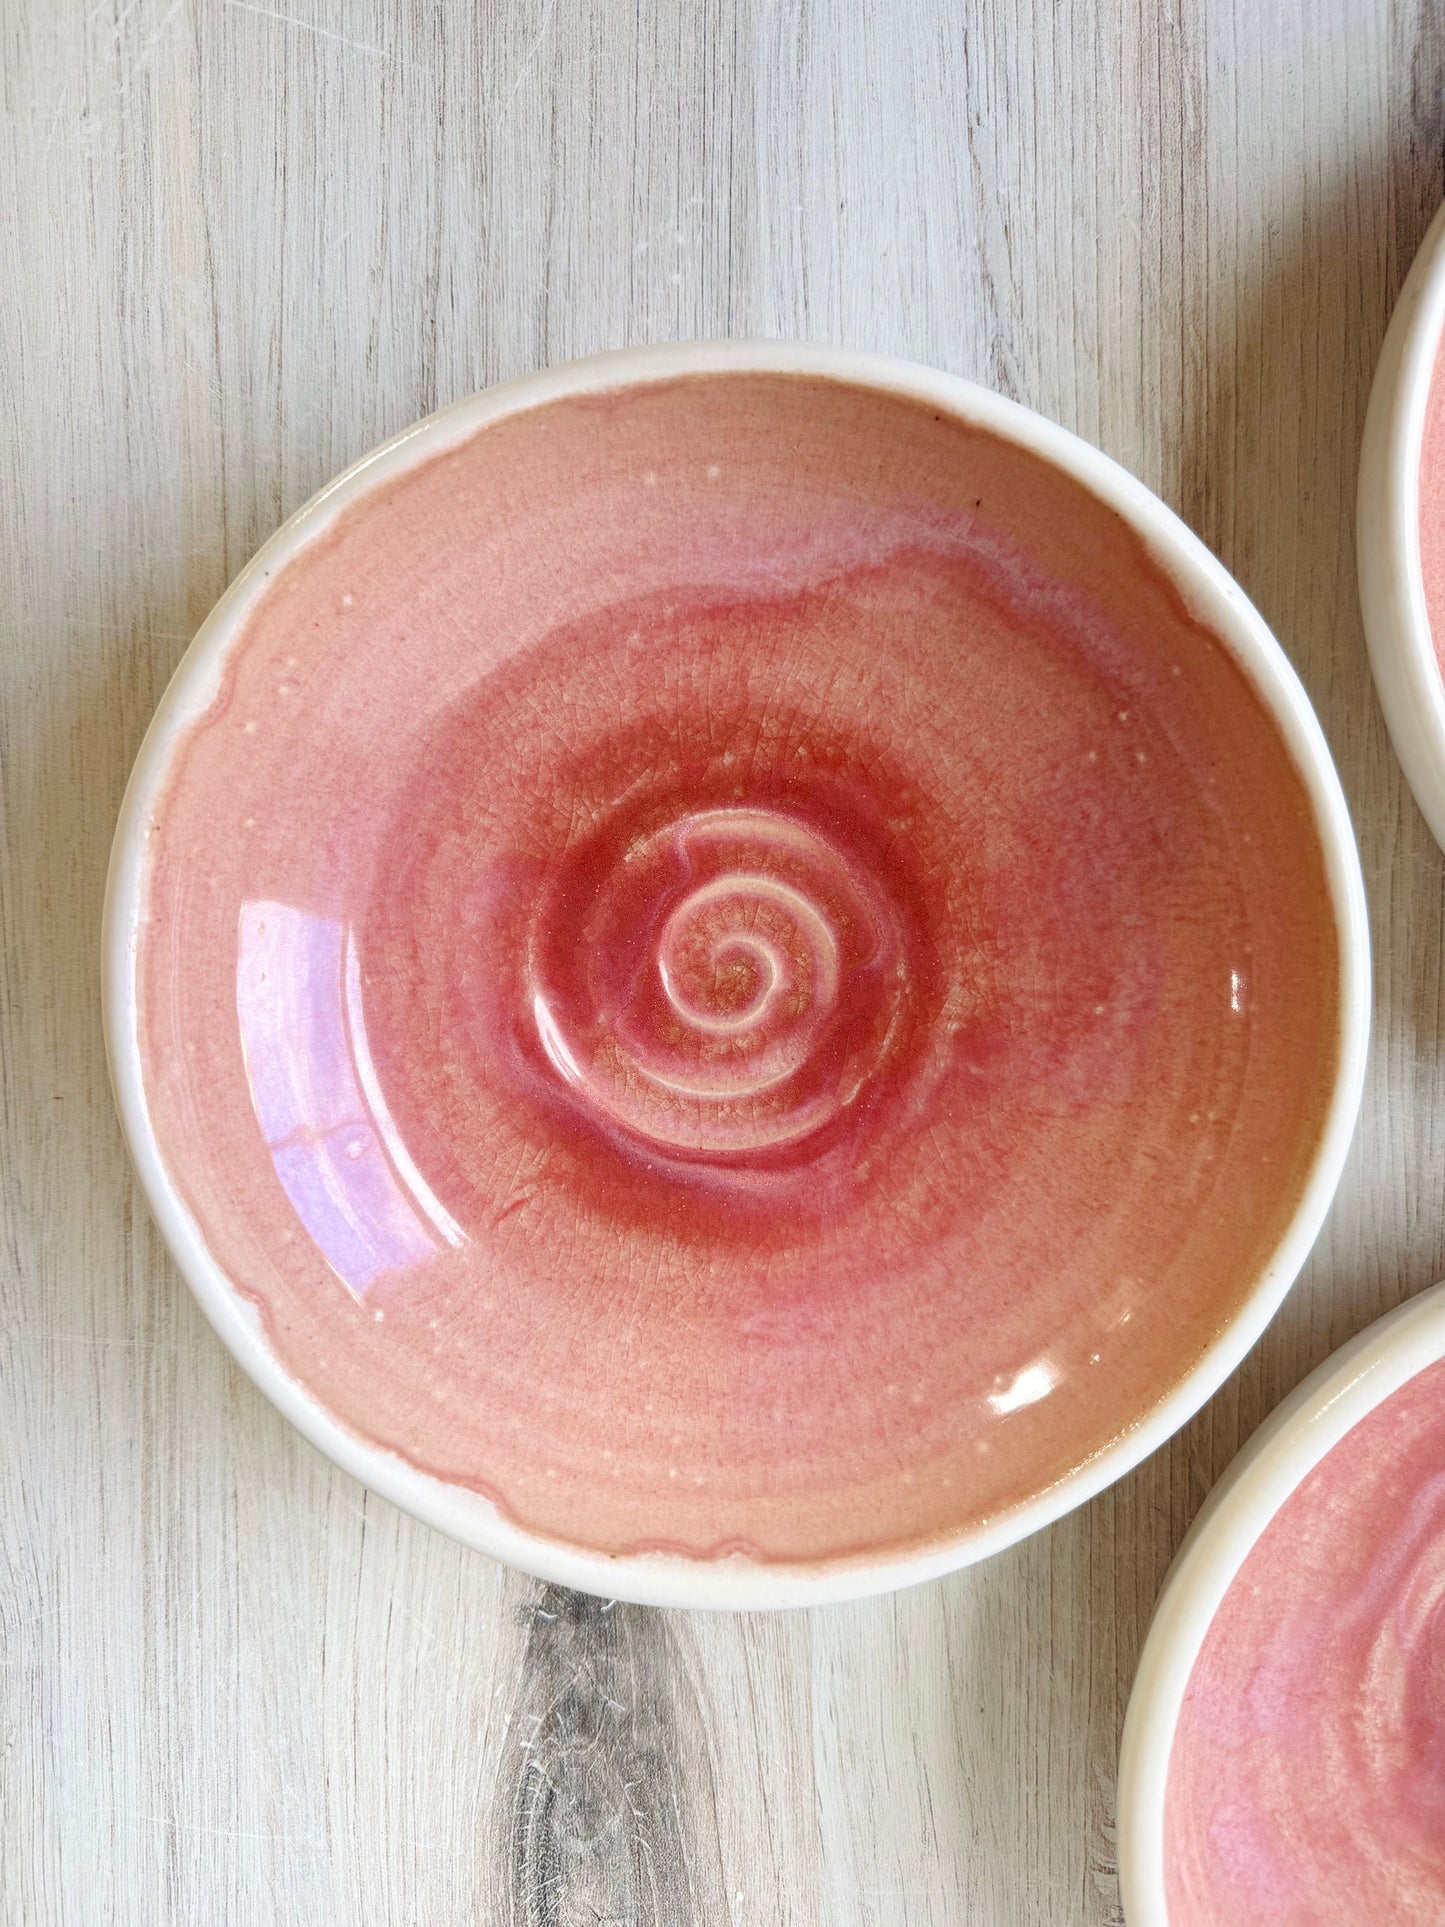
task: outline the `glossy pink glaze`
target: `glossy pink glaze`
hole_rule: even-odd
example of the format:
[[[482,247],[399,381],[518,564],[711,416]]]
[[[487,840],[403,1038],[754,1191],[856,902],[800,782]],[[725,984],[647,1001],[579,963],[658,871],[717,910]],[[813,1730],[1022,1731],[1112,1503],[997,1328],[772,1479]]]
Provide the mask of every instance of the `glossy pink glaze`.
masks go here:
[[[1437,660],[1445,674],[1445,354],[1437,353],[1428,397],[1419,471],[1420,539],[1421,561],[1426,603]]]
[[[1162,1398],[1234,1314],[1294,1213],[1337,1069],[1338,943],[1306,793],[1248,681],[1114,512],[1032,455],[916,403],[826,380],[738,373],[555,403],[508,419],[373,492],[281,572],[247,622],[212,710],[184,741],[156,824],[138,972],[146,1089],[160,1143],[199,1225],[289,1370],[356,1431],[490,1497],[527,1528],[584,1546],[819,1560],[923,1543],[1000,1514],[1100,1452]]]
[[[1191,1676],[1172,1753],[1166,1800],[1167,1881],[1170,1927],[1323,1927],[1324,1923],[1435,1927],[1445,1918],[1445,1361],[1421,1372],[1346,1435],[1278,1512],[1226,1595]]]

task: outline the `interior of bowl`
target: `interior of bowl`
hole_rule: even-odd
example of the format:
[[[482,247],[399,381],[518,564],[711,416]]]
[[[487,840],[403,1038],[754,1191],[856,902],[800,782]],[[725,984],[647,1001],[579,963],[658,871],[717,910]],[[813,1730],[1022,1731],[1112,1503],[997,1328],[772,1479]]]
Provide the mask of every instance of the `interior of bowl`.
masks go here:
[[[1121,1864],[1130,1919],[1143,1927],[1244,1927],[1300,1918],[1436,1922],[1445,1915],[1445,1859],[1440,1822],[1445,1803],[1440,1737],[1445,1718],[1438,1659],[1445,1618],[1445,1288],[1437,1288],[1368,1330],[1314,1375],[1231,1468],[1172,1571],[1131,1702],[1121,1789]]]
[[[1299,1214],[1339,1092],[1343,992],[1339,908],[1311,792],[1256,681],[1128,520],[1078,480],[1005,433],[881,384],[740,368],[557,395],[359,478],[199,641],[208,701],[168,736],[143,800],[132,956],[135,1040],[146,1123],[184,1213],[289,1377],[354,1436],[487,1501],[524,1533],[612,1558],[649,1552],[801,1563],[884,1557],[956,1540],[1060,1485],[1154,1412],[1247,1306]]]
[[[1445,355],[1442,351],[1442,328],[1445,324],[1445,227],[1438,227],[1427,257],[1427,283],[1422,291],[1416,333],[1407,361],[1405,378],[1412,388],[1409,441],[1415,461],[1414,489],[1410,491],[1415,510],[1409,565],[1418,572],[1424,612],[1423,639],[1428,649],[1435,686],[1441,687],[1441,665],[1445,658]],[[1441,757],[1445,760],[1445,735],[1442,731]]]

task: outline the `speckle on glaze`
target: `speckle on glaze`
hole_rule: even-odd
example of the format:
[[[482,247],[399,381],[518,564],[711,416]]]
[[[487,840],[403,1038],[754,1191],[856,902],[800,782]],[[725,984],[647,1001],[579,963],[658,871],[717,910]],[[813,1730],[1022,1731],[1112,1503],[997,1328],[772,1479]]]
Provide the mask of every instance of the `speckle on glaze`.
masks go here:
[[[1115,513],[1034,455],[918,404],[837,381],[737,373],[537,406],[377,487],[274,576],[231,651],[219,696],[176,753],[150,858],[137,987],[146,1096],[164,1157],[218,1261],[256,1307],[280,1362],[358,1434],[485,1495],[530,1530],[588,1548],[817,1561],[922,1546],[1008,1512],[1104,1450],[1166,1395],[1233,1316],[1292,1219],[1320,1135],[1338,1063],[1338,948],[1320,846],[1306,792],[1251,684]]]
[[[1301,1927],[1388,1922],[1394,1927],[1438,1927],[1445,1910],[1445,1361],[1421,1372],[1345,1435],[1280,1509],[1225,1596],[1191,1675],[1172,1750],[1166,1797],[1166,1874],[1170,1927]]]

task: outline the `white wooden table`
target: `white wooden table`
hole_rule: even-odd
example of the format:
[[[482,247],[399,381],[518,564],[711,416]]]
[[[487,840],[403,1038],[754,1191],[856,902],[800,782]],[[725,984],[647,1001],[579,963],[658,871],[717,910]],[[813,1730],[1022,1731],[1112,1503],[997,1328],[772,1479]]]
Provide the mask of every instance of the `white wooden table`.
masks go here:
[[[1353,472],[1368,383],[1393,294],[1445,183],[1445,9],[1439,0],[233,0],[0,0],[0,1155],[0,1923],[513,1923],[539,1927],[1117,1922],[1112,1785],[1120,1720],[1143,1628],[1171,1554],[1213,1478],[1280,1395],[1350,1332],[1445,1272],[1445,1027],[1441,859],[1401,783],[1369,684],[1353,585]],[[1379,974],[1373,1068],[1355,1152],[1325,1238],[1260,1350],[1174,1444],[1081,1513],[983,1568],[878,1604],[754,1620],[663,1615],[549,1593],[418,1527],[323,1463],[234,1371],[163,1253],[127,1167],[107,1090],[97,1006],[97,921],[111,825],[142,728],[190,634],[228,578],[285,513],[369,445],[441,402],[538,364],[629,341],[730,333],[798,335],[908,354],[984,380],[1077,428],[1157,487],[1222,555],[1273,622],[1317,703],[1358,819]]]

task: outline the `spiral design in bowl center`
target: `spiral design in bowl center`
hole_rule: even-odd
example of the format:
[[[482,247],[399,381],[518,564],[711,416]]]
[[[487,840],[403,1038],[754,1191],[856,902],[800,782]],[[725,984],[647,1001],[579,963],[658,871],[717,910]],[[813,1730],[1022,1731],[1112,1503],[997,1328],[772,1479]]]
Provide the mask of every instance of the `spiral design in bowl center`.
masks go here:
[[[539,1041],[553,1068],[586,1112],[668,1153],[732,1161],[809,1138],[855,1100],[888,1051],[908,976],[898,915],[876,877],[819,829],[781,808],[715,808],[687,811],[647,834],[609,838],[568,869],[542,900],[530,943],[531,1003]]]

